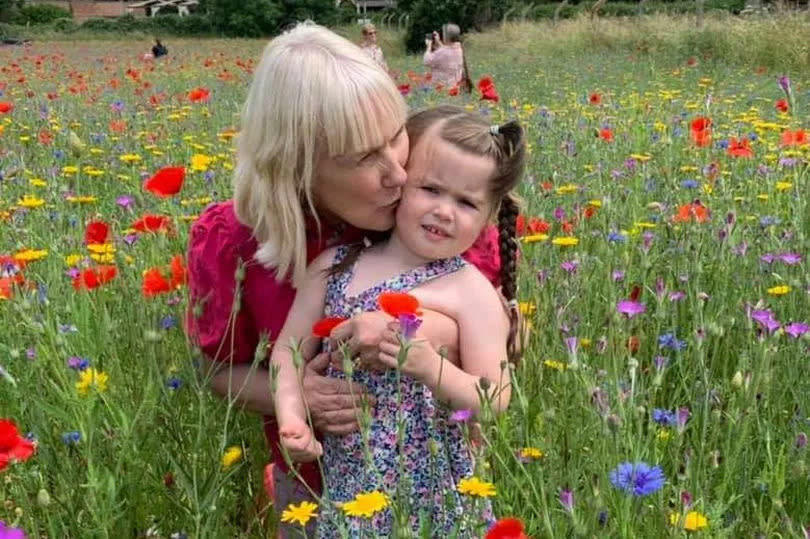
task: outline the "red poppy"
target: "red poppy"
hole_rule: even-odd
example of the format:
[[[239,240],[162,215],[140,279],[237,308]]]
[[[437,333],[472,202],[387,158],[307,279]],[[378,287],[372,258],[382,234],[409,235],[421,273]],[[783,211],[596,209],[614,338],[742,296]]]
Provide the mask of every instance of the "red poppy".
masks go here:
[[[6,101],[0,101],[0,114],[6,114],[10,112],[14,109],[14,105],[10,102]]]
[[[451,96],[457,96],[459,93],[459,88],[457,84],[453,86],[448,90],[448,95]]]
[[[410,93],[410,84],[405,83],[405,84],[398,85],[399,93],[400,91],[401,95],[406,96]]]
[[[182,255],[178,254],[172,258],[170,263],[171,279],[171,284],[172,288],[176,288],[187,283],[187,270],[184,264]]]
[[[312,334],[317,337],[324,338],[328,338],[330,335],[333,329],[342,323],[347,320],[347,318],[335,317],[328,317],[320,320],[315,323],[312,328]]]
[[[73,279],[72,285],[75,290],[79,290],[83,288],[90,290],[97,288],[113,279],[117,274],[117,267],[110,265],[102,265],[95,268],[89,268],[82,271],[81,274]]]
[[[210,95],[210,91],[206,88],[200,87],[192,90],[188,93],[188,99],[193,102],[203,102],[208,101]]]
[[[47,129],[41,129],[38,134],[38,139],[41,144],[46,145],[50,145],[53,140],[53,136]]]
[[[148,269],[143,275],[142,284],[142,293],[144,297],[153,297],[160,294],[169,292],[173,289],[170,283],[162,274],[159,268],[156,267]]]
[[[550,225],[542,219],[537,217],[533,217],[529,218],[527,223],[526,217],[521,214],[517,216],[516,227],[516,234],[519,236],[523,236],[527,234],[543,234],[548,233],[550,229]]]
[[[750,158],[754,156],[753,152],[750,147],[750,140],[746,138],[738,139],[731,136],[727,152],[728,156],[737,157]]]
[[[13,285],[20,285],[24,283],[24,280],[22,274],[17,274],[12,278],[6,277],[0,278],[0,299],[11,299],[13,292]]]
[[[783,99],[778,99],[775,103],[775,108],[780,112],[784,113],[788,112],[789,108],[789,105],[786,99],[782,98]]]
[[[478,88],[481,93],[481,100],[487,100],[492,101],[496,103],[499,102],[499,96],[495,87],[493,79],[489,76],[483,76],[478,82]]]
[[[124,133],[127,129],[127,121],[119,119],[117,120],[111,120],[108,125],[111,132],[118,133]]]
[[[710,145],[712,139],[710,130],[706,129],[708,130],[691,131],[691,137],[696,146],[701,147],[706,147]]]
[[[810,141],[807,134],[802,128],[798,130],[794,131],[785,130],[781,135],[780,145],[784,147],[791,146],[800,146],[807,145]]]
[[[498,520],[487,533],[484,539],[529,539],[527,535],[524,532],[524,527],[522,523],[519,519],[512,517],[506,517]]]
[[[168,231],[172,230],[172,222],[170,217],[158,215],[148,214],[142,217],[130,226],[138,232],[149,232]]]
[[[695,57],[691,57],[687,59],[687,66],[692,67],[696,66],[698,62],[696,58]]]
[[[594,92],[590,94],[589,99],[589,103],[592,105],[597,105],[601,104],[602,100],[602,98],[601,94],[597,92]]]
[[[28,459],[33,455],[35,448],[34,443],[19,435],[18,429],[13,421],[6,419],[0,419],[0,470],[6,468],[9,463],[15,461],[24,461]]]
[[[102,221],[92,221],[87,224],[85,232],[85,244],[89,245],[92,244],[103,244],[107,242],[109,231],[109,225]]]
[[[711,128],[712,122],[711,118],[701,116],[694,119],[691,123],[690,127],[691,131],[705,131]]]
[[[599,137],[607,142],[609,142],[613,141],[613,133],[611,129],[607,128],[600,129],[599,136]]]
[[[156,195],[163,198],[172,196],[181,191],[185,176],[185,167],[164,167],[149,179],[144,182],[144,189],[151,192]]]
[[[698,202],[694,202],[687,204],[681,205],[673,219],[675,223],[694,221],[698,223],[703,223],[709,220],[710,216],[708,208]]]
[[[407,293],[386,291],[381,293],[379,297],[379,304],[381,309],[388,314],[396,318],[404,314],[422,315],[419,309],[419,302],[415,297]]]

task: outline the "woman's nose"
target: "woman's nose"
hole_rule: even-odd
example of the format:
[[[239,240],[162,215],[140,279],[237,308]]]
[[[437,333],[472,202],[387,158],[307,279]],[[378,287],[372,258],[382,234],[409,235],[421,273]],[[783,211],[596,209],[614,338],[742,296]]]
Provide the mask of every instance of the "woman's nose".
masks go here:
[[[388,164],[382,178],[382,185],[387,188],[391,188],[402,187],[406,182],[407,178],[407,174],[403,165],[397,157],[396,152],[390,151],[388,152]]]

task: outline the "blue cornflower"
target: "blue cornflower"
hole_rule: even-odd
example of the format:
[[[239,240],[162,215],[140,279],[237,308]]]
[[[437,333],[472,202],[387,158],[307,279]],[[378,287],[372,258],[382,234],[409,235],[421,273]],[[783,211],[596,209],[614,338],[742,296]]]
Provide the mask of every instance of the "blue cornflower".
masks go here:
[[[610,472],[610,481],[614,487],[636,497],[647,496],[661,489],[664,484],[666,479],[662,470],[659,466],[650,467],[647,463],[641,462],[633,463],[625,462]]]
[[[161,319],[160,323],[160,327],[165,330],[171,329],[177,326],[177,318],[172,315],[168,315]]]
[[[665,426],[673,426],[676,422],[676,418],[674,412],[664,409],[654,409],[652,416],[654,422],[660,425]]]
[[[696,180],[692,179],[687,179],[681,182],[681,186],[684,188],[691,189],[697,188],[699,184]]]
[[[721,149],[727,149],[729,145],[729,141],[724,139],[725,140],[722,140],[717,143],[717,147]]]
[[[608,241],[611,242],[616,242],[623,243],[627,240],[626,236],[618,232],[613,231],[608,234]]]
[[[174,377],[169,378],[166,384],[170,389],[175,390],[179,389],[182,385],[183,384],[182,380],[178,378],[173,376]]]
[[[686,341],[678,340],[674,333],[666,333],[658,336],[659,348],[668,348],[674,350],[680,350],[685,349],[687,345]]]
[[[70,431],[63,434],[62,439],[63,443],[69,446],[74,445],[80,442],[82,437],[80,431]]]

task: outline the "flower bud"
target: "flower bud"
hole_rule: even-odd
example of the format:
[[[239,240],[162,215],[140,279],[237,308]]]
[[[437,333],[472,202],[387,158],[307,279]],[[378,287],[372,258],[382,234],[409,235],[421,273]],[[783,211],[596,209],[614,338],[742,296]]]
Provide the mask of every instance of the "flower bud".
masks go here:
[[[50,495],[46,489],[42,488],[38,491],[36,499],[37,503],[41,507],[46,507],[50,505],[51,501]]]

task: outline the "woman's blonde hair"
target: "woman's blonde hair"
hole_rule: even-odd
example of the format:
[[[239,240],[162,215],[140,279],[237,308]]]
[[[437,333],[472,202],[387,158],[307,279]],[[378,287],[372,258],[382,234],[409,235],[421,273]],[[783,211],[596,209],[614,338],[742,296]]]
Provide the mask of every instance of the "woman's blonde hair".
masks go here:
[[[311,23],[303,23],[270,41],[255,72],[242,113],[241,130],[237,140],[237,162],[233,179],[235,212],[240,221],[251,228],[259,246],[254,258],[267,268],[275,268],[277,280],[282,280],[291,276],[294,284],[299,283],[306,269],[306,216],[310,213],[320,231],[320,223],[313,198],[316,168],[320,159],[354,153],[384,144],[386,135],[381,128],[392,120],[402,123],[406,116],[406,105],[394,82],[374,61],[357,46],[327,29]]]
[[[376,31],[376,26],[372,23],[367,23],[362,26],[362,33],[363,35],[367,35],[371,33],[372,32]]]

